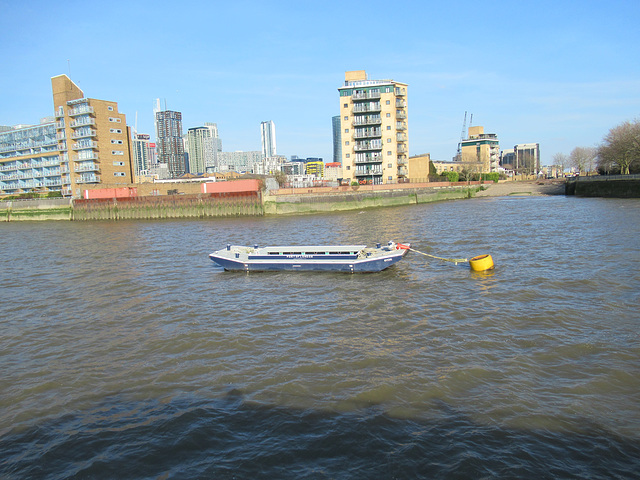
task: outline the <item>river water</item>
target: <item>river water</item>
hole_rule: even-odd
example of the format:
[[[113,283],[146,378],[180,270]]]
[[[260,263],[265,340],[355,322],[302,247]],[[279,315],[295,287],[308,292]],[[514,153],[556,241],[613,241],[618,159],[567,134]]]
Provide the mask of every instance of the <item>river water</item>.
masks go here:
[[[306,216],[83,223],[53,222],[1,224],[0,279],[1,294],[0,379],[0,478],[318,478],[358,479],[471,478],[638,478],[640,464],[640,202],[636,199],[596,199],[558,196],[482,198],[424,205]],[[490,273],[473,273],[466,264],[445,263],[410,252],[399,264],[377,274],[294,273],[230,273],[215,266],[206,255],[230,243],[247,245],[373,243],[390,241],[409,242],[420,251],[452,259],[490,253],[497,267]]]

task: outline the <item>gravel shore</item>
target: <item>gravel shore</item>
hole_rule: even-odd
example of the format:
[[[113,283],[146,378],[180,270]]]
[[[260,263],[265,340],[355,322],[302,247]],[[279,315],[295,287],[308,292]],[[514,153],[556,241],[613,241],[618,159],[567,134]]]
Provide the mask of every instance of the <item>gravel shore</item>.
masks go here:
[[[564,181],[507,181],[507,182],[488,185],[483,186],[487,189],[475,193],[474,197],[482,197],[515,196],[523,196],[530,195],[534,196],[545,195],[565,195],[565,189]]]

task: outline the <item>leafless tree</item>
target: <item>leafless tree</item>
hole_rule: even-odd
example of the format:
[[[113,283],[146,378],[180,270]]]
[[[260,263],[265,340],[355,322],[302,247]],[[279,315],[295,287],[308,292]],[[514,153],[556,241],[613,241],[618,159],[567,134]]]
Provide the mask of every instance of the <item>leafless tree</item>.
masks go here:
[[[557,171],[562,175],[564,174],[564,170],[565,166],[569,165],[569,160],[566,154],[562,153],[556,153],[553,157],[553,164],[552,166],[557,168]]]
[[[581,173],[586,172],[587,173],[594,170],[595,164],[596,153],[596,149],[591,147],[576,147],[571,151],[569,158],[570,165]]]
[[[627,121],[611,129],[600,146],[597,151],[598,161],[598,167],[603,171],[607,172],[611,170],[613,166],[619,169],[621,174],[629,174],[631,165],[636,165],[640,166],[640,122],[637,120],[633,122]]]

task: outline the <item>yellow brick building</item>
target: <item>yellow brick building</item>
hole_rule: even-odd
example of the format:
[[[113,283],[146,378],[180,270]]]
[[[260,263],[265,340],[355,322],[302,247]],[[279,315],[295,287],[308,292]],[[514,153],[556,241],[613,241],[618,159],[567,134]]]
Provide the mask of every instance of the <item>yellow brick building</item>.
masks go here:
[[[467,171],[478,173],[488,173],[497,171],[499,164],[500,149],[499,145],[499,141],[496,134],[485,134],[482,125],[468,128],[468,138],[461,141],[461,162],[464,164]]]
[[[51,79],[56,122],[55,121],[62,181],[62,195],[80,197],[82,189],[92,185],[117,186],[127,185],[133,183],[131,136],[124,114],[119,113],[117,102],[86,98],[82,90],[65,75],[59,75]]]
[[[408,144],[407,84],[389,80],[369,80],[364,70],[345,72],[345,85],[338,88],[340,96],[340,118],[343,176],[346,181],[372,184],[396,183],[407,181],[409,177]]]

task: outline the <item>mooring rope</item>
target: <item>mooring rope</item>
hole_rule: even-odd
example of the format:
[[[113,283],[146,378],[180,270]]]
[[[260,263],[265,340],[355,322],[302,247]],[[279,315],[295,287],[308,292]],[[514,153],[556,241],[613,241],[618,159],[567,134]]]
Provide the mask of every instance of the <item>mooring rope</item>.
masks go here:
[[[420,254],[428,257],[444,261],[456,263],[455,264],[461,263],[468,262],[468,258],[455,259],[449,258],[445,258],[425,253],[417,250],[413,248],[409,248],[409,250]]]

